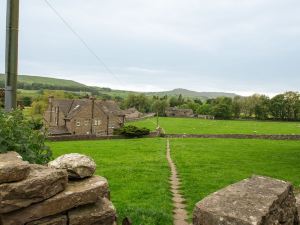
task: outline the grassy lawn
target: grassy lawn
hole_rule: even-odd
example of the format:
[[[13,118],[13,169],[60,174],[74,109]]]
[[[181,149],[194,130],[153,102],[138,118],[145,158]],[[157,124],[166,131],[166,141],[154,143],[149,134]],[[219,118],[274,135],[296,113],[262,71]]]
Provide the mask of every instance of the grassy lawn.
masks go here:
[[[133,140],[94,141],[57,142],[50,142],[49,145],[54,153],[55,157],[63,154],[76,152],[91,156],[96,162],[98,166],[96,174],[106,177],[109,181],[112,200],[118,212],[119,218],[122,219],[126,216],[130,217],[135,225],[172,225],[172,214],[171,195],[169,191],[168,179],[170,174],[167,162],[165,158],[165,145],[166,143],[164,139],[135,139]]]
[[[300,134],[300,122],[275,122],[253,121],[247,121],[225,120],[207,120],[188,118],[170,118],[164,117],[159,119],[159,123],[162,128],[169,134],[230,134]],[[128,123],[130,124],[142,127],[146,127],[152,130],[156,129],[156,118],[151,118],[145,120],[134,122]]]
[[[223,139],[170,139],[171,153],[173,160],[177,166],[178,171],[182,180],[182,192],[186,198],[190,215],[191,214],[195,204],[206,196],[230,184],[237,182],[254,174],[268,176],[292,182],[296,188],[299,188],[300,182],[300,141],[282,141],[260,140],[245,140]]]

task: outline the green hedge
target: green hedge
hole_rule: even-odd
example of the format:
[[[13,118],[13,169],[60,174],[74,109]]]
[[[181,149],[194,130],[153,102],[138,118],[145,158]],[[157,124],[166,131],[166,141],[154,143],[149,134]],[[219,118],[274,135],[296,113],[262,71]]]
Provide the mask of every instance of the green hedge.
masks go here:
[[[35,121],[27,120],[24,116],[22,112],[18,110],[10,112],[5,112],[0,109],[0,153],[4,153],[8,151],[16,151],[22,156],[24,160],[28,161],[31,163],[44,164],[50,161],[52,157],[52,153],[49,147],[48,148],[45,144],[46,135],[44,133],[36,129],[40,128],[40,124]]]
[[[121,128],[114,130],[114,134],[116,135],[120,135],[131,138],[135,138],[135,137],[139,138],[150,134],[150,130],[147,128],[140,128],[135,126],[129,125],[130,126],[125,126]]]

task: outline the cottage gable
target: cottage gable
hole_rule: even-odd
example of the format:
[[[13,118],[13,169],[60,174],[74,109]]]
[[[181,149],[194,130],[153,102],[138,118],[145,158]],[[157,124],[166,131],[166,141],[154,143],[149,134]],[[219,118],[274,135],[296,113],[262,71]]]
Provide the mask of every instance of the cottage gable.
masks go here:
[[[49,105],[47,110],[44,115],[45,124],[48,128],[50,134],[55,135],[63,134],[84,135],[111,135],[114,129],[118,128],[124,125],[124,114],[120,109],[117,103],[113,101],[103,101],[92,99],[78,99],[74,100],[58,99],[57,100],[50,96],[49,101]]]

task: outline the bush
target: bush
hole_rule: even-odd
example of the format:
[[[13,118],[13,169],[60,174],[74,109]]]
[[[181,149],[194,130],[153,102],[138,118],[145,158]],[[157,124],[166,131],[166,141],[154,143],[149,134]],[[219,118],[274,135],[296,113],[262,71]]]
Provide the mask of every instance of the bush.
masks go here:
[[[150,130],[146,128],[139,128],[135,126],[129,125],[130,126],[125,126],[121,128],[114,130],[114,134],[117,135],[122,135],[126,137],[132,138],[137,137],[139,138],[144,136],[150,134]]]
[[[12,112],[4,112],[0,110],[0,153],[4,153],[8,151],[16,151],[22,156],[24,160],[28,161],[31,163],[44,164],[50,161],[52,157],[52,153],[48,146],[45,145],[45,134],[38,130],[35,130],[36,127],[34,122],[25,119],[21,111],[17,110]]]

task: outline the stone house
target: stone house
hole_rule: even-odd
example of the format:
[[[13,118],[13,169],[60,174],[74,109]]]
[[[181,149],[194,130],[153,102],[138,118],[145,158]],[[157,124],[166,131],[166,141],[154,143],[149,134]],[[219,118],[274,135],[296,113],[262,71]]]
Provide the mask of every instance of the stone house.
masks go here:
[[[76,99],[72,100],[66,99],[54,99],[53,97],[49,97],[49,102],[48,107],[44,114],[44,123],[48,130],[51,135],[64,135],[68,134],[77,135],[109,135],[113,134],[113,130],[121,127],[124,125],[125,115],[120,109],[117,103],[113,101],[109,101],[95,100],[94,98],[86,99]]]
[[[130,121],[138,119],[142,117],[143,117],[143,113],[139,112],[136,108],[131,108],[124,110],[124,112],[126,121]]]
[[[193,114],[193,110],[191,109],[182,109],[175,107],[170,107],[168,108],[167,108],[165,112],[167,117],[194,117],[195,115]]]

